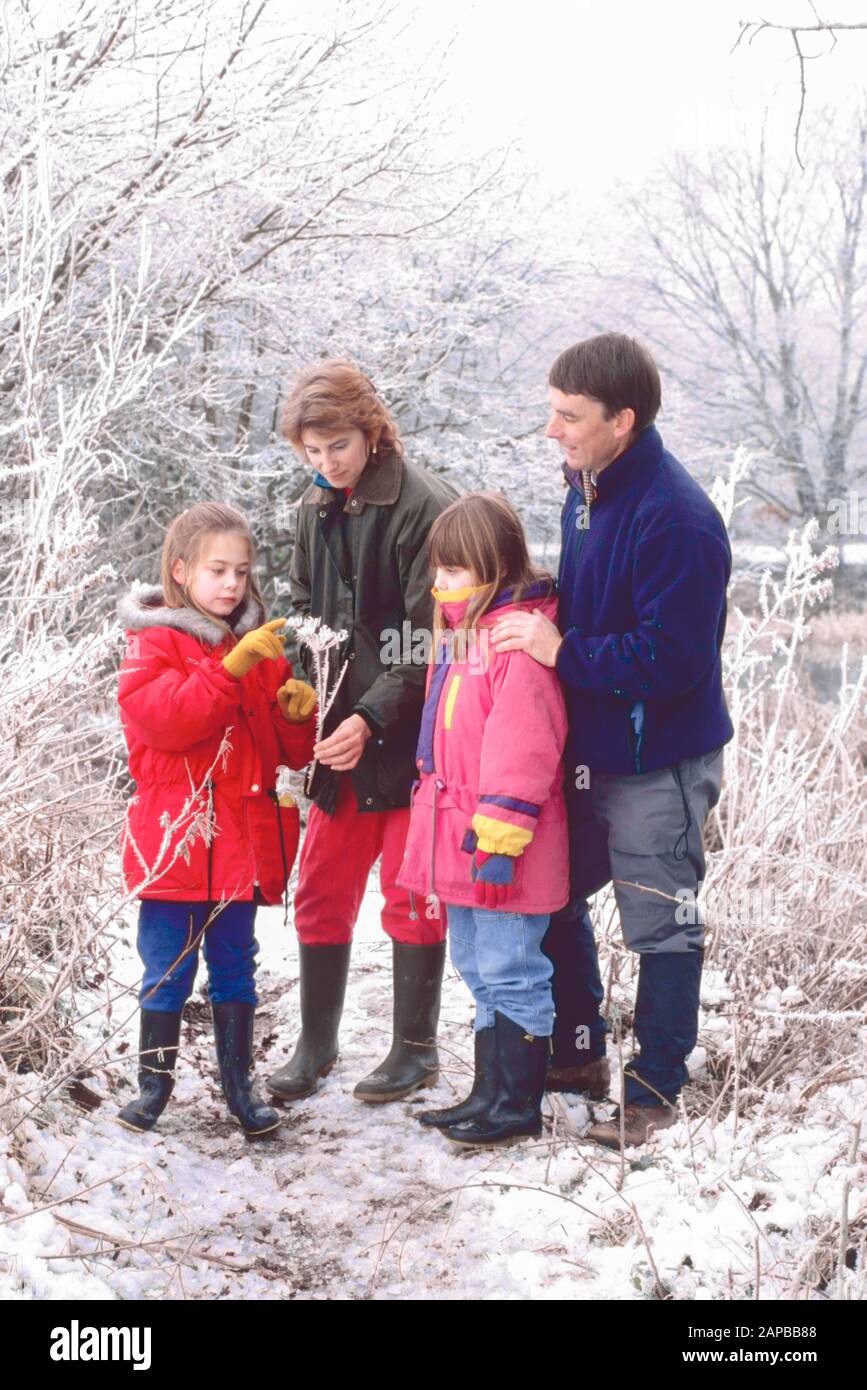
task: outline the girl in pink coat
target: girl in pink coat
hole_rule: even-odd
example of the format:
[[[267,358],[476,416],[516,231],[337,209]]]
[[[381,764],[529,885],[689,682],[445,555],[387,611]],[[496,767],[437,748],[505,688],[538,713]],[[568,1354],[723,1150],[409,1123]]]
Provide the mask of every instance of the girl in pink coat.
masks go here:
[[[434,522],[427,545],[435,578],[435,644],[417,752],[418,781],[414,790],[407,846],[399,883],[426,899],[429,912],[446,903],[452,960],[476,1001],[474,1085],[468,1098],[456,1107],[422,1113],[421,1122],[441,1129],[457,1144],[485,1145],[541,1132],[541,1106],[554,1013],[551,985],[552,965],[541,949],[551,913],[564,905],[568,895],[568,846],[562,760],[568,726],[557,674],[521,652],[496,652],[488,639],[493,622],[511,609],[538,609],[555,620],[554,580],[532,568],[520,520],[503,496],[475,492],[454,503]]]

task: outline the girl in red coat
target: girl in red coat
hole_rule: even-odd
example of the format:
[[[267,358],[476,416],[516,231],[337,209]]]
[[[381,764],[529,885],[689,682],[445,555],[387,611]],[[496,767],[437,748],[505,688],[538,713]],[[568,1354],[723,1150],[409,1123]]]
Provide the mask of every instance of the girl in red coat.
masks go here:
[[[470,1096],[459,1105],[421,1114],[422,1123],[441,1128],[453,1142],[482,1146],[541,1132],[541,1107],[554,1014],[550,962],[541,949],[551,913],[563,906],[568,894],[568,846],[562,760],[568,724],[557,675],[522,652],[497,652],[489,641],[491,626],[508,611],[538,609],[555,618],[554,580],[532,568],[520,520],[504,497],[481,492],[463,497],[437,517],[428,536],[429,557],[435,576],[437,646],[429,677],[417,754],[419,777],[413,799],[405,859],[398,882],[434,905],[446,904],[452,961],[476,1001],[475,1080]]]
[[[253,1093],[250,1074],[255,1005],[255,907],[281,901],[299,842],[299,811],[291,797],[278,797],[275,787],[277,765],[301,768],[313,757],[315,692],[294,678],[276,631],[284,619],[268,621],[254,574],[255,546],[244,514],[222,504],[202,503],[188,508],[170,526],[163,545],[160,586],[137,586],[122,601],[118,611],[129,641],[119,680],[119,703],[135,790],[124,831],[123,864],[127,887],[141,898],[137,946],[145,968],[141,991],[140,1096],[121,1110],[119,1120],[134,1130],[150,1130],[165,1107],[173,1088],[182,1012],[194,984],[200,941],[204,947],[222,1087],[229,1108],[250,1138],[277,1128],[279,1116]]]

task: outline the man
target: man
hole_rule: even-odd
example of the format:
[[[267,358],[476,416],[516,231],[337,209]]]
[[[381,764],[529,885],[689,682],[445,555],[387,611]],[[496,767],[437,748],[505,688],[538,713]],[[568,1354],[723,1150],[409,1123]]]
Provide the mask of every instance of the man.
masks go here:
[[[394,981],[393,1042],[385,1061],[355,1087],[355,1098],[373,1103],[395,1101],[437,1078],[436,1033],[445,950],[445,923],[435,911],[414,911],[406,891],[396,886],[408,831],[410,791],[416,777],[415,754],[424,697],[426,665],[407,652],[395,663],[389,634],[430,633],[433,606],[425,540],[434,520],[456,496],[450,486],[405,459],[394,421],[368,378],[354,364],[334,359],[305,370],[296,382],[285,407],[283,431],[315,472],[301,500],[290,582],[294,609],[347,634],[333,666],[348,665],[317,745],[310,808],[293,911],[299,942],[301,1034],[292,1059],[268,1080],[273,1095],[288,1102],[310,1095],[335,1064],[354,927],[371,868],[381,858],[382,926],[392,941]],[[301,657],[313,679],[310,652],[302,647]]]
[[[570,726],[566,767],[572,867],[571,902],[552,922],[544,947],[555,963],[554,992],[558,1017],[548,1089],[581,1090],[599,1098],[607,1089],[601,983],[586,899],[612,879],[625,943],[640,956],[634,1031],[639,1050],[626,1069],[623,1116],[591,1128],[589,1136],[610,1147],[640,1143],[677,1120],[675,1102],[688,1076],[685,1063],[696,1037],[704,930],[694,902],[706,869],[701,831],[719,797],[724,745],[733,733],[722,690],[721,656],[731,555],[723,520],[701,487],[665,447],[653,423],[662,402],[658,370],[648,350],[626,335],[609,333],[578,343],[557,357],[549,377],[550,418],[545,433],[561,445],[568,489],[563,508],[558,627],[539,612],[502,618],[491,634],[496,649],[524,651],[557,671],[563,681]],[[576,1066],[576,1045],[589,1054]]]

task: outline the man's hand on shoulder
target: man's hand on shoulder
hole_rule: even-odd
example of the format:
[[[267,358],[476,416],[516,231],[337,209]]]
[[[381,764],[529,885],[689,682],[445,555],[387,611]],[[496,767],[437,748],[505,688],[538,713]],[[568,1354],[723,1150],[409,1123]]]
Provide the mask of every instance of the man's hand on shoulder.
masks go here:
[[[492,645],[497,652],[523,651],[544,666],[554,667],[563,638],[555,624],[538,609],[534,609],[532,613],[517,612],[506,615],[495,623],[491,632]]]

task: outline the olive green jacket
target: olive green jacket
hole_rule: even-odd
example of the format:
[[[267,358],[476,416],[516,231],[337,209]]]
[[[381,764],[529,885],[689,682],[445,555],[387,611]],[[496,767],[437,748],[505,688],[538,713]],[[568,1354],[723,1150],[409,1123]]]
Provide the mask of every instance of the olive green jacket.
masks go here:
[[[349,663],[336,700],[325,720],[325,736],[353,711],[361,714],[374,732],[352,774],[359,812],[407,807],[416,773],[415,754],[425,690],[427,645],[420,634],[430,634],[434,612],[425,542],[434,519],[458,496],[450,484],[393,454],[368,464],[348,500],[343,491],[311,484],[300,499],[296,541],[291,569],[291,596],[296,612],[321,618],[329,628],[348,632],[339,657],[331,656],[331,669],[337,671],[345,658]],[[335,812],[340,774],[317,764],[311,792],[315,804],[328,814]],[[301,659],[309,679],[313,679],[312,655],[302,646]]]

